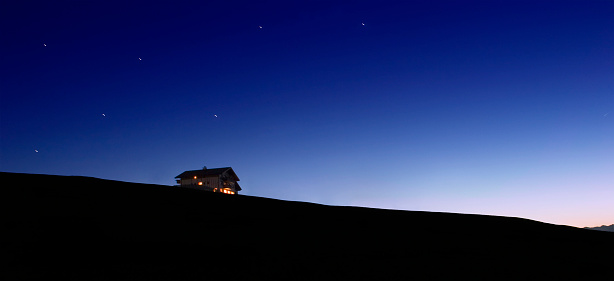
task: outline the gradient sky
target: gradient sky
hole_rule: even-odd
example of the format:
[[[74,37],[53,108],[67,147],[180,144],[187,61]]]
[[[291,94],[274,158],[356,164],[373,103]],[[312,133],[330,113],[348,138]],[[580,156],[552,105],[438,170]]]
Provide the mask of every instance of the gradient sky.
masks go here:
[[[0,171],[89,176],[124,181],[173,185],[175,176],[186,170],[232,166],[241,179],[242,194],[336,205],[513,216],[566,225],[591,226],[614,223],[614,1],[129,1],[3,1],[0,5]]]

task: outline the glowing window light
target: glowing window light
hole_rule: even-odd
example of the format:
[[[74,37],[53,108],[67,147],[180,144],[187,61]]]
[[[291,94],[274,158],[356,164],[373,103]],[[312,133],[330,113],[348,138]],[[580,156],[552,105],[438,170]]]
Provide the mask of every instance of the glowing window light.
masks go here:
[[[197,176],[194,176],[194,179],[197,179]]]
[[[198,182],[198,185],[203,185],[203,182]]]

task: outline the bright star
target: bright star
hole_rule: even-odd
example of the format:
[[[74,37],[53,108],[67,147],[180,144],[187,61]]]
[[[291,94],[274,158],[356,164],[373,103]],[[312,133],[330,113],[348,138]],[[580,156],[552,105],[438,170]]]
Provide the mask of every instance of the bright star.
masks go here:
[[[260,26],[258,27],[261,29],[264,27]]]
[[[42,44],[46,47],[48,45],[44,44]]]
[[[213,116],[217,118],[219,116],[215,115]]]
[[[139,58],[138,57],[139,61],[143,60],[140,58]]]
[[[38,153],[39,151],[35,149],[35,152]]]

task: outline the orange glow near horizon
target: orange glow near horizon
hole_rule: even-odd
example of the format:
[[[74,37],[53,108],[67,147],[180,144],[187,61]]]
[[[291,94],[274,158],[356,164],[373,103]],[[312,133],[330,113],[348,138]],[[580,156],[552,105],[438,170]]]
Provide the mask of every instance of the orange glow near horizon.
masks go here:
[[[213,192],[221,192],[225,194],[234,194],[236,193],[229,188],[223,188],[217,189],[219,188],[215,188],[214,187]]]
[[[234,194],[236,193],[229,188],[223,188],[225,189],[221,189],[221,193],[222,192],[226,194]]]

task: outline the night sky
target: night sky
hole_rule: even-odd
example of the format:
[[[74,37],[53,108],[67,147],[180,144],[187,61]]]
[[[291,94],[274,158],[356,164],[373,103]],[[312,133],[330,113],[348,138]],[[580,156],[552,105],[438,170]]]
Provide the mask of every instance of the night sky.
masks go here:
[[[0,5],[0,171],[85,176],[124,181],[173,185],[181,171],[232,166],[241,180],[242,194],[336,205],[513,216],[572,226],[593,226],[614,223],[614,1],[126,1],[3,1]]]

